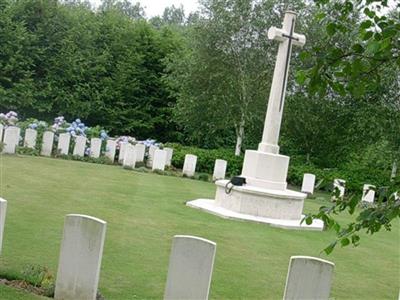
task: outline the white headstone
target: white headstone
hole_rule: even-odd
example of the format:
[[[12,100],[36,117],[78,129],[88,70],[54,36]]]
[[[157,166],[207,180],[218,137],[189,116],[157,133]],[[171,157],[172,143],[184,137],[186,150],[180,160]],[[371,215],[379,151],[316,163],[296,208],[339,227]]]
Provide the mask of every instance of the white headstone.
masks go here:
[[[363,189],[362,201],[372,203],[374,202],[375,194],[375,190],[376,186],[368,184],[364,184]]]
[[[144,162],[145,153],[146,147],[144,144],[139,143],[135,145],[136,157],[136,162]]]
[[[0,142],[2,142],[3,134],[4,127],[1,123],[0,125]]]
[[[167,154],[166,166],[171,166],[172,164],[173,149],[171,148],[165,147],[167,148],[162,149],[164,150],[168,153]]]
[[[395,179],[397,171],[397,161],[394,161],[392,165],[391,177],[391,181],[393,181]]]
[[[334,181],[333,188],[336,189],[336,187],[339,191],[339,197],[342,198],[343,198],[343,197],[345,193],[345,185],[346,181],[342,179],[334,179]]]
[[[159,149],[156,149],[154,153],[153,163],[152,166],[152,170],[159,170],[164,171],[165,169],[166,162],[167,158],[167,151]]]
[[[4,141],[3,139],[4,144],[3,153],[14,154],[16,151],[16,147],[18,146],[20,137],[20,128],[14,126],[10,126],[5,129],[4,136]]]
[[[41,155],[44,156],[51,156],[52,151],[53,147],[54,137],[54,133],[50,131],[45,131],[43,135],[42,142]]]
[[[116,141],[114,140],[108,139],[106,143],[106,149],[105,156],[109,158],[113,163],[115,159],[116,145]]]
[[[69,149],[70,139],[71,137],[69,133],[61,133],[59,136],[57,148],[60,154],[64,155],[68,155]]]
[[[301,190],[301,192],[304,192],[309,194],[313,194],[314,190],[315,183],[316,177],[314,174],[305,173],[303,176],[303,180]]]
[[[2,246],[4,230],[6,214],[7,205],[7,201],[4,199],[0,198],[0,255],[2,251]]]
[[[168,273],[164,299],[200,299],[198,300],[208,299],[216,249],[216,243],[208,240],[192,236],[176,235],[173,240],[172,248],[170,257]]]
[[[99,279],[102,256],[106,230],[106,222],[102,220],[89,216],[83,215],[71,214],[66,216],[60,254],[54,298],[58,300],[77,300],[75,299],[95,300],[97,292]]]
[[[86,137],[82,136],[77,136],[75,140],[75,143],[73,151],[73,155],[76,156],[83,157],[85,153],[86,144],[87,140]]]
[[[100,138],[93,138],[91,139],[90,152],[90,157],[94,158],[98,158],[100,157],[100,153],[101,149],[102,141]]]
[[[33,129],[29,128],[28,127],[25,131],[24,146],[25,147],[26,147],[34,149],[36,145],[37,133],[37,131]]]
[[[153,163],[154,155],[155,150],[159,148],[158,147],[153,145],[150,145],[148,153],[147,164],[146,162],[147,167],[152,168]]]
[[[196,166],[197,160],[197,156],[189,154],[186,154],[185,157],[183,169],[183,174],[189,177],[193,177],[195,173]]]
[[[317,258],[304,256],[292,256],[290,262],[286,282],[286,286],[284,296],[284,300],[317,299],[321,300],[325,299],[329,299],[334,268],[334,264],[328,261]]]
[[[129,144],[126,147],[124,153],[125,151],[123,162],[123,166],[129,168],[134,168],[136,163],[136,155],[135,148],[133,145]]]
[[[225,179],[226,170],[227,166],[227,161],[220,159],[216,159],[214,167],[213,176],[213,180]]]
[[[125,154],[125,150],[129,143],[127,142],[120,142],[119,152],[118,161],[121,165],[123,162]]]

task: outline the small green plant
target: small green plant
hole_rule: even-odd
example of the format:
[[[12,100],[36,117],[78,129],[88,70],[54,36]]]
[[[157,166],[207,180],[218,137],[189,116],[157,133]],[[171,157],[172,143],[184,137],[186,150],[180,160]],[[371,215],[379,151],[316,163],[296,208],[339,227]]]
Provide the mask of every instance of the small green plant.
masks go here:
[[[39,151],[35,148],[23,147],[17,147],[16,152],[17,154],[24,155],[38,156],[39,155]]]
[[[166,175],[166,172],[162,170],[156,169],[152,171],[154,172],[153,173],[160,175]]]
[[[135,168],[134,171],[139,172],[145,173],[149,173],[150,171],[150,170],[144,167],[138,167],[140,168]]]
[[[22,280],[26,281],[27,283],[31,284],[36,287],[40,287],[43,291],[43,295],[48,296],[54,296],[55,281],[53,275],[48,268],[43,266],[30,264],[25,267],[22,272]]]
[[[203,181],[204,181],[208,182],[209,180],[209,176],[210,178],[209,174],[205,173],[201,173],[199,174],[198,174],[196,179]]]

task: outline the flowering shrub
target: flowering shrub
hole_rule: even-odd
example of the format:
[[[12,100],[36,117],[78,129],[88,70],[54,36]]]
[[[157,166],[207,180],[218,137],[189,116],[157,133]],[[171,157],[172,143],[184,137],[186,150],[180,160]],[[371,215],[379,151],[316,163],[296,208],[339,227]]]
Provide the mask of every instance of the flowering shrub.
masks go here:
[[[126,143],[127,142],[133,145],[135,145],[137,142],[135,138],[128,136],[121,136],[116,139],[116,149],[119,150],[122,143]]]
[[[17,113],[13,111],[9,111],[8,113],[4,114],[5,113],[0,113],[0,124],[2,124],[6,126],[15,126],[18,121],[18,115]]]

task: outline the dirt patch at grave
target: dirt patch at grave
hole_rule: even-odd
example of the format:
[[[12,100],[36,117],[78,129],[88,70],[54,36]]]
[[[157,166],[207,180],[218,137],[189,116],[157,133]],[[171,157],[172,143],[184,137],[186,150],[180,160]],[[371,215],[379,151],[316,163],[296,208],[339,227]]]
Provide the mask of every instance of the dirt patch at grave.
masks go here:
[[[43,288],[41,287],[35,286],[23,280],[10,280],[2,278],[0,278],[0,284],[12,287],[13,288],[38,295],[52,300],[54,295],[51,295],[51,297],[48,296],[48,289]],[[96,298],[96,300],[106,300],[98,291]]]
[[[21,290],[31,293],[46,297],[47,297],[46,292],[48,292],[46,289],[39,287],[33,285],[23,280],[14,280],[0,279],[0,284],[5,285]]]

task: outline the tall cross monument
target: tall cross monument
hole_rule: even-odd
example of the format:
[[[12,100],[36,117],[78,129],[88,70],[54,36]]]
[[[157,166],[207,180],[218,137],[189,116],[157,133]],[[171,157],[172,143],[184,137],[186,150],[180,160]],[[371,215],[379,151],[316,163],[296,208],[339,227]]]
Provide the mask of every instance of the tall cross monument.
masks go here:
[[[279,153],[279,149],[278,142],[285,96],[292,46],[303,46],[306,40],[305,36],[294,32],[296,17],[296,13],[288,10],[285,14],[283,24],[283,28],[279,29],[275,27],[271,27],[268,32],[268,39],[279,41],[279,46],[269,99],[262,140],[258,148],[259,151],[277,154]]]
[[[279,42],[279,46],[268,105],[262,140],[257,150],[246,150],[243,163],[241,177],[245,177],[246,183],[241,186],[233,186],[229,180],[219,180],[215,182],[217,188],[215,200],[199,199],[187,202],[188,206],[204,210],[223,217],[269,224],[287,229],[302,229],[323,230],[323,224],[322,220],[315,220],[312,224],[308,225],[302,222],[304,201],[307,195],[287,188],[287,176],[290,158],[279,153],[278,143],[288,75],[292,46],[304,46],[306,37],[294,32],[296,17],[294,12],[288,11],[285,13],[282,30],[271,26],[268,32],[268,38]]]

